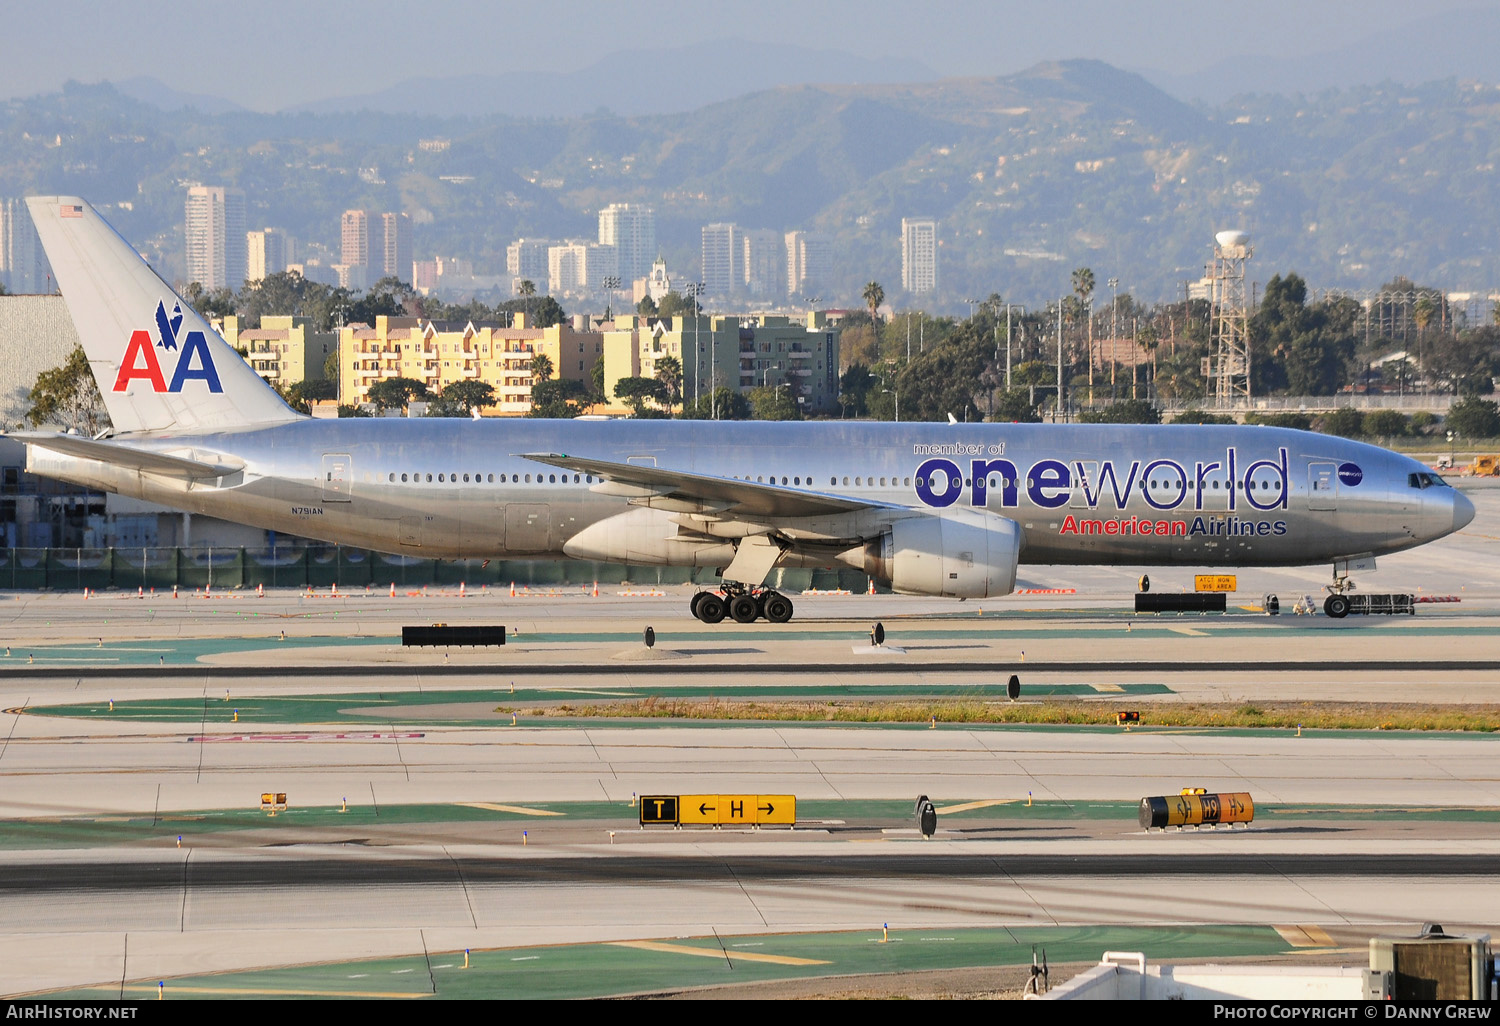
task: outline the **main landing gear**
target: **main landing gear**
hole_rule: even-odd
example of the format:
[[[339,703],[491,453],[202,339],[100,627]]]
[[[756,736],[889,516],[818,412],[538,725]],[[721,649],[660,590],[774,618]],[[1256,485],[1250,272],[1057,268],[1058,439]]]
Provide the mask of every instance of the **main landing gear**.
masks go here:
[[[1354,583],[1349,579],[1347,572],[1340,576],[1336,563],[1333,583],[1324,587],[1329,593],[1324,602],[1324,613],[1331,618],[1344,618],[1350,613],[1351,603],[1347,593],[1355,587]]]
[[[793,605],[790,599],[774,590],[750,588],[727,580],[718,591],[706,591],[695,593],[689,608],[696,619],[709,624],[720,623],[727,616],[740,624],[749,624],[762,617],[773,623],[787,623],[793,616]]]

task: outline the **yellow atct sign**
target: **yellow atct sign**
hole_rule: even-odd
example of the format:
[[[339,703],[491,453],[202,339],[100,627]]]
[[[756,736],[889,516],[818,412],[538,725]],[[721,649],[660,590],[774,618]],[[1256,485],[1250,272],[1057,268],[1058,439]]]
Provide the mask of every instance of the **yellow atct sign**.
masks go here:
[[[1195,592],[1234,592],[1237,588],[1237,575],[1195,575]]]
[[[724,826],[731,825],[795,825],[796,798],[792,795],[729,795],[702,794],[674,796],[651,796],[641,799],[641,821],[642,825],[655,824]]]

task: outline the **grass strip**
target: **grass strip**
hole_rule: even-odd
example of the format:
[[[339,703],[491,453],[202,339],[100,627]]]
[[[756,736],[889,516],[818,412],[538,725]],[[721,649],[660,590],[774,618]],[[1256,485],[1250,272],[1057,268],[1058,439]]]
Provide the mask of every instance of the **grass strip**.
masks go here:
[[[1500,707],[1487,705],[1426,705],[1418,703],[1324,702],[1267,702],[1243,703],[1058,701],[1012,702],[1005,700],[881,701],[837,700],[784,702],[722,698],[698,700],[655,697],[620,702],[566,703],[535,707],[500,705],[496,712],[536,718],[583,719],[642,719],[881,723],[944,723],[1115,726],[1119,711],[1139,711],[1141,727],[1303,728],[1321,730],[1374,730],[1466,732],[1492,733],[1500,729]]]

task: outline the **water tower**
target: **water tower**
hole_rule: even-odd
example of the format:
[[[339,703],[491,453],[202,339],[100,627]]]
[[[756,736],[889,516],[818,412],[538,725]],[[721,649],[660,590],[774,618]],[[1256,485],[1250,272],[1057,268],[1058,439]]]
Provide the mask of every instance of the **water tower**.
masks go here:
[[[1246,263],[1253,254],[1249,233],[1239,230],[1227,230],[1216,233],[1213,268],[1211,274],[1215,351],[1211,373],[1217,405],[1222,408],[1232,407],[1250,399],[1250,343],[1248,331],[1249,305],[1247,299],[1245,276]]]

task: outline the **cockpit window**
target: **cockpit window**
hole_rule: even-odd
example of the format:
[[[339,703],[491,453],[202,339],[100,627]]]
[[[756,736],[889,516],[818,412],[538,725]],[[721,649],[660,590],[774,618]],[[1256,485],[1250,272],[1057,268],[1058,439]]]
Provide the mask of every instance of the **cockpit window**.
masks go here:
[[[1452,487],[1438,475],[1433,473],[1420,472],[1408,474],[1408,483],[1410,488],[1423,489],[1431,487]]]

